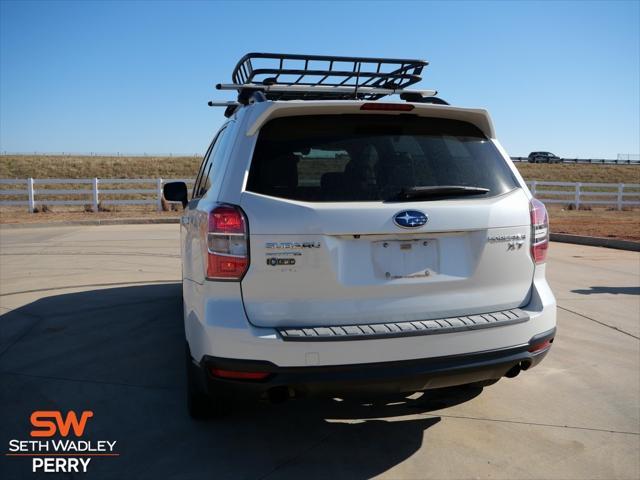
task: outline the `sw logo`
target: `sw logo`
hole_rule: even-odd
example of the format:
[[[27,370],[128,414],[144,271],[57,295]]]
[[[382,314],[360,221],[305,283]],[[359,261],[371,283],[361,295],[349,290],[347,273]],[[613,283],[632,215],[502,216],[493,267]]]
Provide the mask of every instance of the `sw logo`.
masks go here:
[[[51,410],[33,411],[29,418],[31,425],[30,440],[10,439],[9,444],[9,452],[4,455],[8,457],[32,457],[32,472],[57,473],[86,473],[93,456],[110,457],[116,457],[120,454],[115,452],[116,441],[104,440],[83,440],[78,438],[84,436],[88,421],[94,417],[94,412],[89,410],[83,411],[78,415],[75,411],[64,412]]]
[[[62,437],[67,437],[72,429],[76,437],[80,437],[83,435],[88,419],[94,416],[93,411],[83,411],[79,420],[74,412],[70,410],[64,420],[60,411],[34,411],[30,417],[31,425],[37,429],[30,432],[31,437],[53,437],[57,430]]]

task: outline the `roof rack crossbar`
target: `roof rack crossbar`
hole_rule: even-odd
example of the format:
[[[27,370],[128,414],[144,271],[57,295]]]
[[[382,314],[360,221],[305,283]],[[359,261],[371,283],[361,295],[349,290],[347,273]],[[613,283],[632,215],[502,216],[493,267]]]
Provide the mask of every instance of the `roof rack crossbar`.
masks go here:
[[[272,84],[267,85],[257,84],[217,84],[215,89],[224,90],[235,90],[240,91],[244,90],[263,91],[269,99],[269,94],[276,93],[288,93],[301,94],[305,93],[318,94],[326,94],[349,95],[353,98],[354,94],[363,95],[379,95],[383,96],[410,92],[424,96],[433,96],[437,94],[437,90],[413,90],[350,85],[339,85],[335,86],[327,85],[294,85]]]
[[[221,107],[238,106],[241,104],[240,103],[236,101],[209,101],[207,106],[214,107]]]

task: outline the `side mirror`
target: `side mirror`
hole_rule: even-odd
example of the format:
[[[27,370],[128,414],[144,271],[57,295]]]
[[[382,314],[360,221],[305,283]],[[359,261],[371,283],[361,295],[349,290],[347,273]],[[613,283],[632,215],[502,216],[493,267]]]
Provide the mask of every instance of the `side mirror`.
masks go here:
[[[164,197],[167,201],[172,202],[180,202],[184,208],[188,203],[188,192],[186,184],[183,182],[170,182],[164,185],[163,190]]]

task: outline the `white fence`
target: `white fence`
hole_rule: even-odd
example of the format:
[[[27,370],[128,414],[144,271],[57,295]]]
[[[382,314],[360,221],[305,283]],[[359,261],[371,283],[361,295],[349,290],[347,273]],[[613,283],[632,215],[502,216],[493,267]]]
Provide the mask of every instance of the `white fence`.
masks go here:
[[[26,179],[0,179],[0,206],[26,206],[29,212],[33,212],[36,207],[43,205],[63,205],[67,206],[80,205],[88,205],[95,213],[101,206],[118,205],[155,205],[158,211],[162,211],[162,188],[165,183],[176,181],[183,181],[189,185],[193,185],[194,179],[165,179],[161,178],[149,179],[37,179],[30,178]],[[55,199],[55,196],[62,196],[82,197],[71,199]],[[76,188],[50,188],[50,186],[66,185]],[[2,187],[6,185],[22,187],[18,189],[14,188],[8,189]],[[135,198],[117,198],[122,196]],[[5,200],[7,196],[13,199]]]
[[[183,181],[190,185],[194,184],[192,179],[97,179],[0,179],[0,206],[24,206],[32,213],[36,207],[43,205],[89,205],[93,211],[98,211],[100,206],[119,205],[155,205],[158,211],[162,211],[162,188],[165,183],[175,181]],[[545,203],[572,205],[577,208],[594,205],[615,207],[619,210],[625,207],[640,206],[640,184],[580,183],[541,181],[529,181],[528,185],[534,195]],[[69,185],[77,188],[54,188],[59,185]],[[72,197],[73,199],[55,199],[56,196]],[[22,188],[4,188],[17,186]],[[120,198],[124,196],[137,198]]]
[[[619,210],[626,207],[640,206],[640,184],[578,183],[543,181],[529,181],[527,183],[533,195],[546,204],[572,204],[577,210],[582,206],[598,205],[614,207]]]
[[[628,155],[621,157],[619,154],[619,157],[615,159],[602,159],[580,158],[561,158],[559,163],[570,164],[588,164],[621,165],[640,165],[640,159],[632,155]],[[517,162],[528,162],[528,157],[511,157],[512,161]]]

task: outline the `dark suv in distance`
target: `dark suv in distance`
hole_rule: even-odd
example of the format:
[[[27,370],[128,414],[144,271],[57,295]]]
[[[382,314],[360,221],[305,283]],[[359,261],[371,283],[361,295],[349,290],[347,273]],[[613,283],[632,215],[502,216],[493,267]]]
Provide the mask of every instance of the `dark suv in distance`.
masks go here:
[[[528,163],[560,163],[562,162],[561,158],[550,152],[531,152],[528,157]]]

